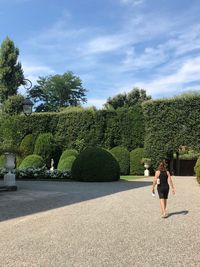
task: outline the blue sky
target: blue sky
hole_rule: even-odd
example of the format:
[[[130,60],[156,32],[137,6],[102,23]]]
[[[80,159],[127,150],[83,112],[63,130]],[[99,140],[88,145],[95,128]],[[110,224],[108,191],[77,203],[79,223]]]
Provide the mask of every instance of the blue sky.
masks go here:
[[[8,35],[20,50],[20,58],[25,76],[35,82],[39,76],[62,74],[67,71],[72,71],[82,79],[84,88],[88,89],[87,95],[88,101],[87,105],[93,105],[100,107],[106,100],[110,96],[129,91],[134,87],[144,88],[153,98],[170,97],[190,90],[200,92],[200,0],[56,0],[0,0],[0,43]]]

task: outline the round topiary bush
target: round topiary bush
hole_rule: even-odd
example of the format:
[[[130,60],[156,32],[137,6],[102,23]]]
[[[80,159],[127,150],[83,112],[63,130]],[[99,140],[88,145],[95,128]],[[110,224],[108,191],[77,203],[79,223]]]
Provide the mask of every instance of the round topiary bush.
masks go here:
[[[6,156],[2,155],[0,157],[0,169],[3,168],[4,168],[5,164],[5,157]]]
[[[19,169],[35,168],[40,168],[44,166],[45,164],[45,163],[42,157],[38,155],[34,154],[31,155],[27,155],[29,156],[25,157],[21,164],[20,163]]]
[[[128,150],[125,147],[119,146],[112,148],[110,151],[111,154],[115,157],[119,164],[120,168],[120,173],[124,175],[128,175],[130,171],[130,154]]]
[[[57,169],[61,171],[71,171],[72,166],[74,161],[75,161],[76,157],[74,156],[69,156],[65,158],[63,158],[63,159],[59,161]]]
[[[110,153],[105,150],[101,148],[91,147],[89,147],[82,151],[77,157],[74,162],[72,166],[72,178],[73,180],[89,182],[99,182],[116,181],[120,179],[120,169],[119,165],[117,161]]]
[[[200,183],[200,157],[199,157],[196,163],[194,168],[197,178],[198,183]]]
[[[41,135],[40,133],[36,140],[34,150],[34,154],[36,154],[42,157],[44,160],[48,168],[50,167],[51,163],[51,159],[53,156],[55,149],[55,145],[53,135],[50,133],[42,133]]]
[[[35,141],[36,137],[35,135],[31,134],[27,134],[22,140],[19,147],[21,154],[16,156],[16,166],[19,167],[24,158],[29,155],[33,154]]]
[[[36,138],[35,135],[31,134],[29,134],[25,136],[22,140],[20,144],[20,150],[22,154],[22,157],[25,157],[29,155],[33,154],[35,141]]]
[[[66,158],[69,157],[73,156],[76,157],[78,156],[78,151],[74,149],[68,149],[64,150],[61,156],[59,161],[61,161]]]
[[[130,153],[130,174],[135,175],[144,175],[144,167],[142,163],[141,164],[142,158],[146,157],[145,156],[145,153],[144,148],[137,148],[133,150]]]

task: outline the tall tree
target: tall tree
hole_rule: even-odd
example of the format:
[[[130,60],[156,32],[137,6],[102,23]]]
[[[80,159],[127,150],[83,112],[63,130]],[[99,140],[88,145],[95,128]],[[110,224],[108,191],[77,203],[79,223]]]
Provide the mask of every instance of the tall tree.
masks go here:
[[[0,102],[3,102],[8,99],[9,96],[12,96],[17,94],[18,87],[25,84],[24,81],[24,77],[22,68],[20,62],[17,62],[19,54],[19,49],[15,47],[14,43],[9,37],[5,37],[7,38],[2,42],[0,49]]]
[[[62,107],[75,106],[80,106],[81,102],[83,103],[87,101],[85,94],[87,90],[83,88],[81,79],[73,74],[70,70],[62,75],[52,75],[45,77],[39,77],[37,83],[29,92],[29,96],[36,104],[39,103],[36,107],[36,112],[40,112],[57,111]]]
[[[116,109],[122,107],[129,107],[133,106],[137,104],[140,104],[145,101],[151,99],[151,96],[147,96],[146,93],[146,91],[144,89],[134,88],[128,93],[119,94],[113,97],[109,97],[104,105],[107,109],[111,108]]]

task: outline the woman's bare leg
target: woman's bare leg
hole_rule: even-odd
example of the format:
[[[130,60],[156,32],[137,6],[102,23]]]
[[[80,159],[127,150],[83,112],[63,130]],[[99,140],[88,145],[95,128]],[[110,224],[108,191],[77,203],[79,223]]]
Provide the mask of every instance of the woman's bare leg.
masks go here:
[[[165,212],[165,210],[164,199],[160,199],[160,204],[161,214],[162,216]]]
[[[164,207],[166,213],[167,200],[168,199],[164,199]]]

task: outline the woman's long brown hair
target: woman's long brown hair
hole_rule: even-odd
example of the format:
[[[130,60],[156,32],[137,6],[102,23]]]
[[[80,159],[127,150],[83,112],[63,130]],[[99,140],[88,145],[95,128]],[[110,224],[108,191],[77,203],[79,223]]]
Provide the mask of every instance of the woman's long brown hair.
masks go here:
[[[167,171],[166,165],[165,161],[161,161],[160,160],[159,165],[157,170],[162,171]]]

